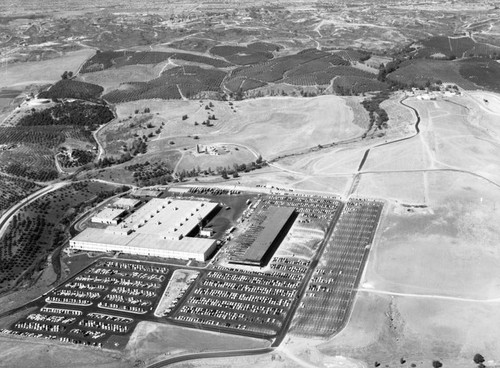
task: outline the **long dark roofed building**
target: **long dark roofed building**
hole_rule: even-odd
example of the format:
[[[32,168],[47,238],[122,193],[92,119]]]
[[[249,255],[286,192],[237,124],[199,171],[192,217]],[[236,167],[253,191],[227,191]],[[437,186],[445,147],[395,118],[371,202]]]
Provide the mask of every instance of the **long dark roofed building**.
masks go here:
[[[262,232],[258,236],[240,259],[230,261],[230,263],[257,266],[261,267],[265,266],[272,256],[288,232],[296,217],[295,209],[291,207],[270,207],[268,211],[268,215],[265,221],[266,225]]]

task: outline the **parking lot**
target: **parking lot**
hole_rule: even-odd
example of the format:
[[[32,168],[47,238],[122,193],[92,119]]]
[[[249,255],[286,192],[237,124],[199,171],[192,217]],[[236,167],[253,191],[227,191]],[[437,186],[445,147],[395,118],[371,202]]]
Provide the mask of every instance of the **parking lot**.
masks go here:
[[[298,296],[298,289],[303,277],[299,275],[295,279],[289,278],[287,272],[272,271],[266,274],[248,271],[242,271],[220,268],[209,272],[202,276],[184,302],[172,315],[173,319],[190,323],[194,325],[201,324],[220,330],[229,332],[254,333],[266,337],[275,336],[280,330],[292,303]]]
[[[263,202],[264,210],[270,206],[293,207],[301,214],[301,221],[310,222],[319,222],[326,225],[333,219],[341,202],[336,197],[324,196],[317,196],[302,194],[292,194],[288,195],[271,195],[263,198]]]
[[[356,294],[356,290],[374,234],[377,228],[383,206],[381,202],[369,200],[350,200],[345,206],[329,241],[308,285],[301,304],[297,310],[291,329],[298,334],[310,336],[330,336],[341,329],[349,316],[350,310]]]
[[[171,272],[169,268],[159,264],[119,260],[104,260],[98,261],[63,284],[49,292],[40,299],[39,309],[18,321],[2,333],[49,339],[56,339],[64,342],[99,347],[103,347],[110,336],[115,335],[127,335],[132,332],[140,318],[151,314],[170,276]],[[121,346],[106,346],[117,348]]]

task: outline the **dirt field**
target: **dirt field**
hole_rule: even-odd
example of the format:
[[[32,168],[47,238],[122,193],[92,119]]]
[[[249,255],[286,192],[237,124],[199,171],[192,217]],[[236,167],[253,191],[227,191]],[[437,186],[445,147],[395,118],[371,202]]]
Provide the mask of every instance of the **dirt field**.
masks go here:
[[[426,196],[424,182],[426,174],[423,172],[409,172],[402,175],[398,172],[392,173],[376,173],[362,174],[355,193],[364,196],[374,198],[383,198],[396,201],[407,204],[422,204],[426,203]]]
[[[342,98],[334,96],[323,96],[315,98],[268,98],[232,102],[214,101],[138,101],[116,105],[118,118],[99,132],[99,136],[107,152],[112,153],[118,150],[123,141],[131,140],[134,133],[140,135],[149,134],[144,124],[133,123],[142,118],[144,109],[150,109],[148,124],[153,125],[152,132],[162,125],[161,132],[148,140],[148,151],[145,156],[152,154],[158,155],[177,148],[182,155],[177,165],[178,170],[188,170],[198,167],[202,169],[231,166],[254,161],[260,154],[266,160],[286,153],[298,151],[324,144],[360,136],[364,129],[354,123],[355,119],[361,119],[365,117],[361,110],[350,107],[354,102],[350,100],[348,104]],[[228,153],[221,150],[220,155],[197,155],[196,144],[203,146],[228,147]],[[358,161],[359,152],[356,153],[352,166]],[[128,126],[132,123],[136,125],[133,130]],[[318,171],[325,171],[322,167]]]
[[[313,257],[320,243],[324,236],[324,231],[315,226],[308,226],[301,224],[296,221],[294,223],[286,237],[280,245],[279,249],[276,251],[275,256],[280,257],[293,256],[307,260]]]
[[[170,307],[176,298],[179,298],[183,296],[189,285],[189,283],[196,279],[199,274],[199,272],[191,270],[175,270],[164,292],[162,297],[157,306],[155,312],[155,316],[160,317],[167,314],[167,308],[170,309]]]
[[[137,109],[150,108],[153,114],[158,113],[158,117],[167,123],[159,139],[181,136],[198,135],[202,144],[209,144],[218,142],[237,143],[246,145],[266,158],[270,158],[288,152],[316,146],[318,144],[348,139],[362,134],[363,130],[352,122],[355,116],[342,98],[334,96],[324,96],[315,98],[266,98],[234,102],[232,106],[227,102],[213,101],[213,108],[206,109],[208,102],[190,101],[141,101],[118,105],[117,112],[119,117],[129,116]],[[216,119],[211,121],[211,128],[201,124],[210,115],[215,115]],[[182,120],[183,115],[187,115],[186,119]]]
[[[61,74],[65,71],[72,71],[75,73],[84,61],[94,54],[94,50],[88,49],[84,49],[72,52],[69,52],[62,56],[56,59],[46,60],[38,62],[30,62],[8,65],[6,69],[2,74],[2,78],[0,78],[0,87],[18,86],[32,84],[42,84],[53,83],[61,78]]]
[[[153,65],[131,65],[123,66],[117,69],[109,69],[102,71],[81,74],[78,76],[78,80],[99,85],[104,88],[103,95],[119,87],[120,84],[126,82],[145,82],[158,77],[162,71],[168,67],[169,62],[164,62]]]
[[[350,322],[346,329],[335,338],[317,346],[320,352],[329,356],[342,355],[365,361],[368,366],[374,366],[375,361],[384,366],[401,366],[400,359],[403,358],[408,366],[413,363],[418,367],[430,367],[433,360],[441,361],[444,367],[466,368],[472,366],[472,357],[478,352],[485,356],[489,366],[496,363],[490,359],[498,357],[499,345],[496,338],[498,334],[498,305],[489,305],[466,302],[414,298],[360,293],[357,300]]]
[[[119,353],[100,350],[92,350],[91,354],[88,349],[71,345],[67,345],[55,342],[37,339],[26,339],[0,336],[0,367],[5,368],[27,368],[50,367],[82,368],[91,366],[101,368],[122,368],[132,367],[134,363],[121,360]],[[25,353],[29,350],[29,354]]]
[[[496,208],[496,199],[500,194],[500,189],[482,180],[465,174],[453,173],[427,173],[429,198],[426,203],[430,209],[426,211],[402,211],[395,205],[390,211],[383,224],[378,246],[372,251],[364,279],[361,284],[363,288],[402,293],[411,293],[447,296],[470,299],[483,299],[500,298],[500,279],[494,271],[500,264],[500,253],[496,247],[497,241],[496,225],[500,219],[500,208]]]
[[[262,340],[250,338],[191,329],[146,322],[140,322],[134,331],[124,352],[127,360],[134,361],[140,360],[150,364],[156,361],[167,358],[170,356],[191,352],[195,352],[260,348],[269,346],[269,342]]]

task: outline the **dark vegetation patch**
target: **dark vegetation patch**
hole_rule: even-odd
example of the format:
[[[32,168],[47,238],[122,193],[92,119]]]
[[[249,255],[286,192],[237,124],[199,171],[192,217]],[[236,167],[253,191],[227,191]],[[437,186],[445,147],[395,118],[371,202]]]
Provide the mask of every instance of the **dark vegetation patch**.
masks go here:
[[[87,150],[78,149],[74,149],[69,152],[64,150],[57,155],[57,158],[60,165],[65,168],[73,168],[83,166],[93,162],[96,156],[94,152]]]
[[[147,82],[129,82],[121,84],[118,88],[102,97],[112,103],[118,103],[142,99],[220,98],[224,93],[241,98],[244,92],[265,86],[269,83],[284,83],[300,86],[328,86],[334,78],[341,76],[351,78],[342,78],[338,85],[343,86],[351,80],[356,84],[346,89],[350,94],[385,89],[385,84],[377,83],[375,75],[351,66],[350,60],[367,60],[371,54],[353,50],[339,51],[325,51],[314,49],[306,49],[295,54],[274,58],[273,52],[279,50],[280,46],[265,42],[256,42],[245,46],[215,46],[210,49],[211,53],[229,60],[236,64],[245,64],[229,72],[213,68],[208,69],[197,66],[187,65],[167,70],[159,77]],[[110,51],[98,53],[88,60],[81,71],[85,72],[133,64],[150,64],[160,62],[173,53],[149,52]],[[187,54],[192,62],[196,55]],[[222,60],[207,58],[218,61]]]
[[[384,91],[388,89],[388,85],[385,83],[373,78],[369,78],[361,76],[340,76],[333,80],[333,88],[336,94],[341,95],[356,95],[368,92],[379,91]]]
[[[234,64],[241,65],[247,65],[260,63],[271,59],[275,56],[269,50],[271,44],[261,43],[256,43],[249,47],[243,46],[216,46],[210,49],[210,53],[224,58]],[[274,46],[274,51],[279,46]]]
[[[0,144],[6,145],[27,144],[37,145],[49,148],[55,148],[69,138],[86,142],[94,143],[91,132],[87,130],[76,129],[72,126],[19,126],[15,127],[0,127]]]
[[[306,72],[300,68],[298,70],[294,70],[286,74],[287,76],[282,82],[298,85],[329,85],[334,78],[339,77],[345,77],[344,80],[351,80],[348,78],[355,78],[362,79],[369,81],[377,82],[376,75],[350,66],[333,66],[331,65],[322,69],[320,68],[316,71]],[[380,83],[376,83],[377,90],[386,88],[385,84],[379,88]],[[359,93],[374,90],[372,89],[368,89],[366,90],[360,90]],[[309,63],[303,66],[307,68]]]
[[[267,85],[267,83],[253,79],[242,76],[228,79],[224,82],[224,87],[228,90],[233,93],[244,92]]]
[[[496,92],[500,92],[500,65],[496,61],[489,59],[471,59],[469,60],[465,60],[460,63],[459,72],[463,77],[479,86]]]
[[[134,82],[123,84],[121,88],[111,92],[102,97],[110,102],[115,103],[145,99],[152,99],[156,98],[163,99],[181,99],[180,90],[183,96],[187,98],[195,98],[199,93],[207,91],[216,92],[220,92],[220,85],[226,74],[225,72],[215,69],[206,69],[195,66],[184,66],[167,70],[159,77],[147,82]]]
[[[332,54],[327,52],[310,49],[297,54],[281,57],[258,65],[235,69],[232,74],[224,83],[225,87],[234,93],[238,87],[242,91],[248,90],[243,87],[250,81],[260,81],[261,83],[278,82],[286,83],[298,86],[310,86],[329,85],[334,78],[339,77],[337,92],[344,94],[357,94],[365,92],[383,90],[389,87],[382,81],[377,81],[377,75],[350,66],[349,61],[341,57],[341,53]],[[360,53],[359,57],[365,55]]]
[[[355,61],[360,62],[366,61],[366,60],[370,59],[371,55],[369,52],[362,50],[345,49],[340,51],[335,51],[335,55],[337,55],[351,62]]]
[[[101,51],[103,52],[98,52],[84,64],[79,73],[86,73],[108,69],[112,67],[118,67],[127,65],[150,64],[156,64],[170,59],[168,58],[209,65],[215,67],[227,67],[232,65],[223,60],[187,53],[176,53],[153,51],[142,52],[126,51]]]
[[[17,125],[22,126],[35,126],[58,125],[67,125],[81,127],[90,130],[95,130],[101,125],[107,123],[115,117],[107,106],[98,104],[90,104],[79,101],[75,101],[58,104],[53,107],[39,111],[33,111],[29,114],[22,117]]]
[[[54,154],[53,150],[43,146],[31,144],[19,144],[8,150],[0,151],[0,171],[14,176],[37,181],[50,181],[58,178],[58,172],[55,165],[54,158]]]
[[[285,56],[256,65],[247,67],[236,68],[232,73],[232,76],[242,76],[262,81],[263,82],[275,82],[283,79],[285,72],[286,72],[298,67],[303,64],[318,59],[331,56],[330,54],[325,52],[314,49],[309,49],[300,52],[294,55]]]
[[[465,89],[473,89],[477,88],[473,81],[463,76],[461,70],[461,62],[457,61],[422,59],[411,59],[403,62],[388,70],[386,76],[388,82],[392,83],[396,83],[404,87],[410,87],[423,88],[439,81],[445,82],[454,83]]]
[[[162,161],[150,163],[151,162],[147,161],[143,163],[139,163],[124,167],[126,170],[131,171],[134,181],[138,186],[155,185],[165,185],[174,180],[172,175],[173,171],[172,165],[170,163]]]
[[[94,146],[95,144],[91,131],[97,129],[99,125],[109,122],[114,116],[106,105],[85,103],[80,101],[61,103],[43,110],[35,110],[21,118],[17,126],[0,128],[0,144],[4,146],[0,152],[0,170],[10,175],[38,181],[47,181],[59,178],[54,157],[58,147],[70,139],[82,142],[85,146]],[[76,160],[77,164],[86,160]]]
[[[263,42],[256,42],[247,45],[247,48],[253,51],[270,52],[276,51],[276,52],[280,50],[282,48],[278,45],[272,44],[273,43]]]
[[[73,139],[93,146],[95,143],[91,131],[78,127],[77,126],[26,126],[6,127],[0,128],[0,144],[4,146],[0,153],[0,170],[10,175],[38,181],[47,181],[56,179],[59,175],[55,165],[54,156],[57,147],[64,143],[68,139]]]
[[[97,100],[103,91],[103,89],[101,86],[89,83],[74,80],[70,79],[63,79],[52,85],[49,90],[41,92],[38,97],[41,98],[56,99],[69,98],[93,101],[93,100]]]
[[[20,210],[14,217],[0,241],[0,293],[11,289],[21,281],[28,279],[36,272],[42,270],[49,254],[64,243],[69,235],[69,226],[73,220],[87,208],[96,204],[108,197],[127,188],[120,188],[97,182],[77,182],[46,195]]]
[[[217,41],[210,40],[206,39],[200,39],[193,37],[189,37],[191,38],[186,38],[172,42],[172,43],[168,44],[169,47],[190,51],[202,52],[202,53],[206,52],[217,44]]]
[[[0,213],[9,208],[32,193],[43,187],[30,181],[19,178],[12,177],[5,175],[0,175]]]
[[[459,37],[435,36],[417,43],[421,45],[416,51],[414,56],[418,58],[428,58],[438,54],[443,54],[445,58],[452,60],[457,58],[461,58],[475,56],[482,56],[496,58],[500,53],[500,48],[495,46],[476,42],[469,37]]]
[[[370,122],[368,131],[375,127],[375,128],[380,130],[388,127],[387,122],[389,119],[387,112],[382,108],[380,106],[381,103],[386,100],[390,97],[389,91],[382,91],[368,99],[365,99],[362,103],[363,107],[369,112]]]

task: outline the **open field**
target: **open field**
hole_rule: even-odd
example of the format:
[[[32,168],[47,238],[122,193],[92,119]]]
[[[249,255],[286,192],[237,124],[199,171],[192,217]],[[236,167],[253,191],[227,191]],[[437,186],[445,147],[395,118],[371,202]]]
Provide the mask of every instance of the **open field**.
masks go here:
[[[379,295],[359,292],[350,322],[344,331],[330,341],[319,344],[317,347],[321,353],[330,356],[343,355],[364,361],[369,366],[373,366],[375,362],[380,362],[382,366],[401,366],[400,359],[404,359],[407,365],[414,364],[418,367],[431,367],[434,360],[439,360],[446,366],[461,368],[471,367],[473,355],[479,352],[492,364],[496,364],[499,348],[496,336],[499,332],[497,327],[499,318],[497,311],[499,304],[492,304],[401,296]]]
[[[91,73],[86,73],[78,75],[78,80],[99,85],[104,88],[104,94],[105,94],[119,87],[121,83],[130,82],[145,82],[158,77],[163,69],[170,65],[171,63],[168,61],[162,63],[151,65],[129,65],[123,66],[117,69],[110,69],[103,71],[98,71]],[[174,65],[176,64],[172,64],[172,68]]]
[[[61,78],[61,74],[65,71],[72,71],[75,73],[81,64],[89,57],[94,54],[94,50],[83,49],[78,51],[68,52],[64,55],[56,59],[10,65],[6,69],[2,76],[0,83],[0,87],[19,86],[34,84],[46,84],[55,82]]]
[[[355,147],[350,148],[349,146],[339,147],[335,147],[318,150],[298,157],[288,157],[278,161],[275,165],[284,169],[302,173],[313,176],[327,176],[335,174],[343,175],[352,173],[356,171],[363,156],[366,150],[365,147]]]
[[[270,342],[241,336],[229,335],[195,329],[188,329],[180,327],[147,322],[141,322],[134,331],[125,350],[125,356],[132,361],[142,360],[150,364],[162,358],[164,359],[178,354],[207,351],[230,350],[260,348],[268,346]]]
[[[234,164],[248,164],[255,161],[257,158],[252,152],[243,147],[240,147],[228,144],[229,145],[214,145],[210,147],[219,147],[220,154],[216,155],[210,155],[205,153],[197,154],[195,149],[189,150],[184,152],[177,165],[177,172],[184,170],[188,171],[198,167],[202,170],[208,170],[209,167],[214,170],[218,167],[228,167],[232,169]]]
[[[424,204],[427,202],[425,188],[425,178],[427,174],[424,172],[409,172],[402,174],[399,172],[388,173],[362,173],[361,177],[355,193],[364,196],[374,198],[384,198],[397,201],[401,203],[412,204]]]
[[[489,110],[481,106],[486,103],[477,101],[467,97],[458,97],[437,101],[426,102],[414,100],[407,102],[418,109],[421,117],[422,143],[434,167],[460,169],[476,173],[492,180],[499,181],[500,177],[499,171],[500,163],[496,151],[500,143],[498,136],[500,129],[494,122],[496,118],[494,111],[498,110],[497,101],[488,102]]]
[[[412,169],[425,169],[430,167],[430,160],[427,148],[417,136],[400,144],[392,144],[372,149],[363,167],[364,171],[400,170],[411,168]]]
[[[500,279],[496,278],[492,272],[500,263],[500,255],[496,247],[494,225],[500,219],[500,211],[495,204],[500,189],[481,179],[463,173],[429,172],[426,177],[428,197],[425,203],[429,210],[401,211],[396,204],[385,221],[379,243],[369,261],[365,278],[366,288],[382,289],[387,291],[423,294],[433,294],[463,298],[478,299],[500,298]],[[442,259],[446,259],[446,265],[442,265]]]
[[[230,102],[214,101],[210,102],[196,101],[138,101],[117,105],[118,118],[99,132],[98,137],[102,141],[106,154],[123,154],[122,146],[126,144],[130,146],[135,136],[153,135],[147,142],[147,152],[143,157],[163,154],[167,157],[176,150],[183,155],[178,167],[181,170],[190,170],[199,166],[203,170],[219,166],[232,167],[234,163],[245,164],[255,160],[259,154],[268,159],[284,154],[315,147],[319,144],[330,143],[359,136],[364,132],[359,123],[353,124],[364,118],[363,110],[352,109],[341,97],[331,96],[324,96],[313,98],[269,98]],[[202,147],[218,147],[220,155],[195,154],[197,143]],[[228,154],[222,147],[227,147]],[[151,112],[142,113],[146,109]]]
[[[74,346],[62,344],[58,342],[21,338],[14,338],[7,336],[0,336],[0,343],[2,347],[2,360],[0,366],[4,367],[21,368],[34,368],[42,366],[54,366],[58,364],[62,366],[69,367],[80,368],[91,364],[96,367],[108,368],[130,367],[134,365],[119,358],[119,354],[101,350],[92,351],[91,355],[87,349]],[[27,350],[31,354],[26,354]]]

